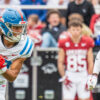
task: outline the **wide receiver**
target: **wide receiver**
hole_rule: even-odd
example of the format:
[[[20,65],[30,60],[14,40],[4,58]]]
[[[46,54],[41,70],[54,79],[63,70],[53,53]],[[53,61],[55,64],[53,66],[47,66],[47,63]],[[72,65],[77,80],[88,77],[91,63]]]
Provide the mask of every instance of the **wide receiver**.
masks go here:
[[[19,73],[23,63],[27,57],[30,57],[33,50],[33,44],[32,40],[28,37],[27,38],[26,31],[26,19],[24,15],[20,10],[9,8],[5,9],[5,10],[0,18],[0,100],[5,100],[6,85],[7,81],[6,80],[10,81],[11,82],[15,80]]]
[[[93,69],[93,73],[88,77],[87,84],[88,90],[93,90],[91,89],[95,88],[98,80],[98,76],[100,72],[100,51],[99,51],[95,59],[94,68]]]
[[[64,33],[60,36],[58,44],[60,49],[58,55],[58,69],[61,76],[61,80],[60,78],[59,82],[63,82],[62,86],[62,90],[63,94],[62,93],[63,100],[74,100],[74,99],[77,93],[78,99],[79,100],[89,100],[90,98],[90,91],[87,90],[86,83],[88,75],[92,73],[93,67],[93,54],[92,49],[94,45],[94,42],[92,38],[84,36],[81,36],[82,28],[82,23],[80,21],[76,20],[73,20],[68,23],[69,28],[67,33]],[[65,67],[64,65],[65,63]]]

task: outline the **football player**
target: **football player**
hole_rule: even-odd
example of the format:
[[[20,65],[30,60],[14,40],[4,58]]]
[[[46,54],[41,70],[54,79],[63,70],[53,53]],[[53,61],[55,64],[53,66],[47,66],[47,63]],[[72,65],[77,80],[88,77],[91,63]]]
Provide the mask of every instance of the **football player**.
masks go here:
[[[100,51],[99,51],[95,59],[94,68],[93,67],[93,72],[89,77],[88,75],[87,86],[88,90],[91,90],[96,87],[96,85],[98,80],[98,76],[100,72]]]
[[[87,76],[92,73],[93,67],[93,54],[92,49],[94,46],[94,42],[92,38],[84,36],[81,35],[82,29],[82,23],[80,21],[76,20],[71,20],[68,25],[69,27],[68,32],[65,33],[60,36],[58,44],[60,49],[58,55],[58,70],[61,76],[61,79],[58,81],[63,83],[62,86],[62,95],[63,99],[61,100],[74,100],[74,99],[77,93],[78,99],[79,100],[89,100],[90,96],[90,92],[87,89],[86,84],[87,80]]]
[[[15,80],[19,73],[23,63],[27,57],[30,57],[33,50],[33,47],[34,45],[32,41],[28,36],[27,38],[26,31],[26,26],[27,24],[26,19],[24,15],[21,11],[17,9],[8,8],[6,9],[5,10],[0,18],[0,100],[5,100],[6,84],[7,80],[11,82],[13,82]]]

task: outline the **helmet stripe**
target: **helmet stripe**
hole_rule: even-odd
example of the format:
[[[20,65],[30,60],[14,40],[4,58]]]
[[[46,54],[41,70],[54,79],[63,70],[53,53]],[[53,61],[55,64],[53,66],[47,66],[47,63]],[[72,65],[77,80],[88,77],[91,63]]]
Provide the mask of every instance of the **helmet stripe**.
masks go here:
[[[22,21],[24,21],[22,12],[21,11],[17,9],[17,10],[21,17]]]

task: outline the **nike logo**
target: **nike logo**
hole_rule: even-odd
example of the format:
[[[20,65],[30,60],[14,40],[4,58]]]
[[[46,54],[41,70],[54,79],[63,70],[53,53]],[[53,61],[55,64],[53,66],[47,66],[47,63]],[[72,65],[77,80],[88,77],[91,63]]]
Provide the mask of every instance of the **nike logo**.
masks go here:
[[[80,45],[83,47],[87,45],[84,43]]]

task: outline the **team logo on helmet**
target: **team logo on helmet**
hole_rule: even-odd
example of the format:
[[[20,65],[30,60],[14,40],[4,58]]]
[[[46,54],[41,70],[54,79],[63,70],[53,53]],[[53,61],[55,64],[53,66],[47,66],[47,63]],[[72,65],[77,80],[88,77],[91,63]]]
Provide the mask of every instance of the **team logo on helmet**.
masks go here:
[[[26,24],[26,22],[24,21],[20,21],[19,24]]]

